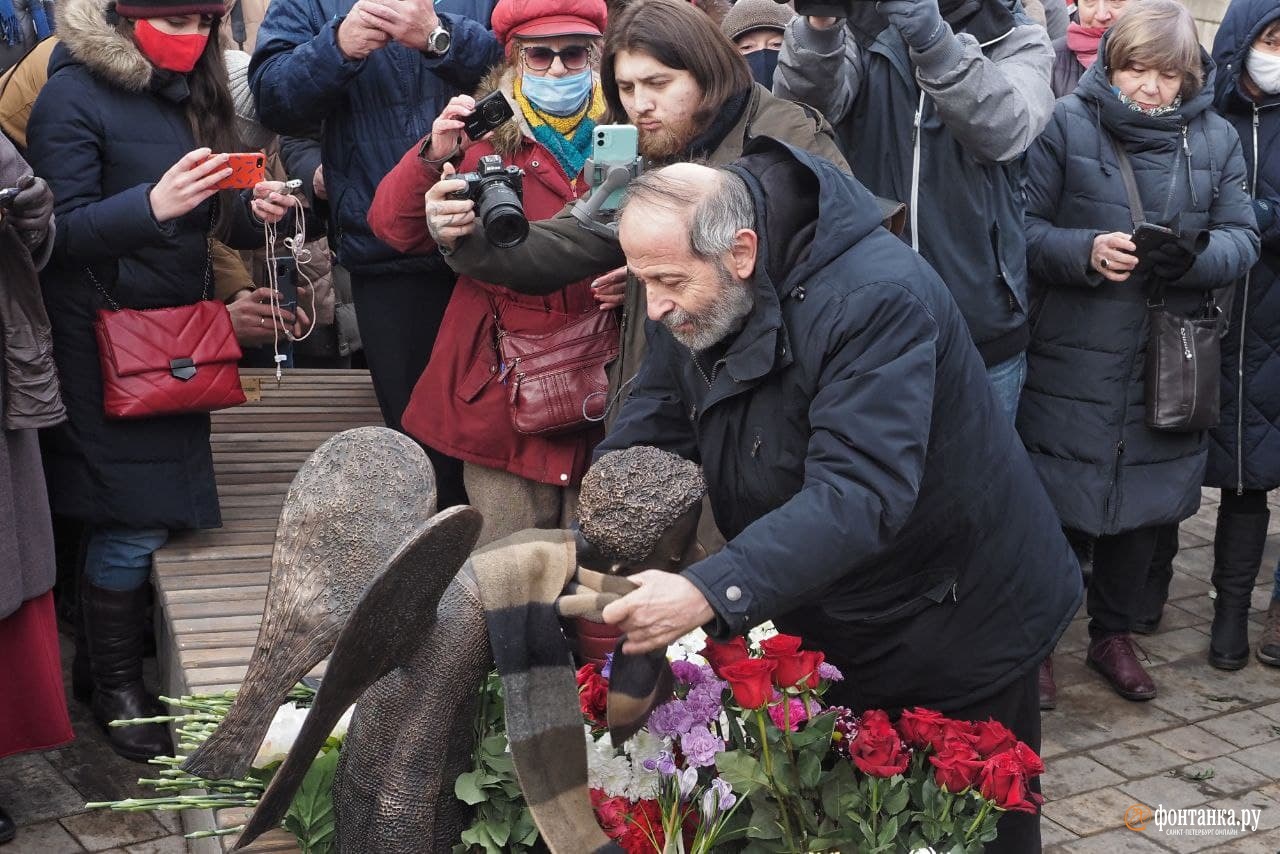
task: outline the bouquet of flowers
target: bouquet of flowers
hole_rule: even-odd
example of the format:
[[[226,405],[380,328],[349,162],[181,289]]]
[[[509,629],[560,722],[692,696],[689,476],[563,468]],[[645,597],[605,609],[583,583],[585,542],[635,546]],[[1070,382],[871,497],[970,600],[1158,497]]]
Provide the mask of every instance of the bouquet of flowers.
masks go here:
[[[295,741],[315,694],[315,689],[299,683],[276,713],[246,778],[238,780],[210,780],[186,773],[180,768],[187,755],[207,739],[225,717],[236,695],[236,691],[159,699],[180,712],[174,715],[111,722],[112,727],[144,723],[174,724],[179,755],[155,757],[148,762],[158,767],[155,777],[138,779],[139,784],[157,790],[158,797],[87,803],[86,808],[104,808],[122,811],[251,808],[256,804]],[[334,813],[330,789],[353,708],[344,714],[310,767],[284,819],[284,827],[296,837],[303,854],[330,854],[334,831]],[[243,830],[243,825],[187,834],[189,839],[235,834]]]
[[[996,837],[996,822],[1006,810],[1035,812],[1041,800],[1029,785],[1044,769],[1039,757],[1000,723],[958,721],[921,707],[903,712],[895,723],[883,710],[866,710],[860,715],[823,701],[826,691],[843,676],[817,652],[801,649],[801,639],[767,630],[723,644],[694,636],[672,649],[676,696],[654,710],[645,728],[617,750],[611,744],[604,724],[610,667],[585,666],[577,672],[593,805],[603,830],[629,853],[702,854],[714,851],[771,852],[826,851],[895,852],[922,849],[971,854]],[[534,844],[536,829],[521,838],[522,847]]]

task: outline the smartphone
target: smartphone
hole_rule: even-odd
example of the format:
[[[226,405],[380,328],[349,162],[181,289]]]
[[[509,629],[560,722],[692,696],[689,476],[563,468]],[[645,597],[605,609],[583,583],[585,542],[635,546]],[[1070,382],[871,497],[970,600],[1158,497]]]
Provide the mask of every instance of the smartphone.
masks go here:
[[[496,90],[476,102],[474,112],[463,120],[465,133],[473,142],[514,117],[513,109],[501,90]]]
[[[232,174],[215,185],[218,190],[245,189],[251,189],[266,179],[265,172],[265,155],[259,151],[248,153],[232,153],[228,155],[227,166],[232,169]]]
[[[1136,248],[1135,255],[1141,260],[1152,250],[1167,243],[1178,239],[1178,235],[1172,230],[1166,227],[1143,222],[1135,228],[1131,238]]]
[[[21,188],[8,188],[0,190],[0,210],[8,210],[12,209],[14,201],[21,191]]]
[[[632,125],[599,125],[594,130],[592,153],[592,159],[596,167],[590,176],[590,183],[593,190],[602,183],[608,172],[608,167],[617,166],[630,168],[636,161],[638,154],[638,129]],[[613,190],[600,207],[601,211],[617,210],[625,193],[625,187]]]

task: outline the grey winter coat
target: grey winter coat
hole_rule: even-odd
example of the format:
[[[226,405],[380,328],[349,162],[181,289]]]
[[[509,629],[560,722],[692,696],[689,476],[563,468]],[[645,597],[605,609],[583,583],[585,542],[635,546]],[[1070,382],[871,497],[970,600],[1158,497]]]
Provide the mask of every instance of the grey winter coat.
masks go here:
[[[1205,86],[1172,114],[1154,119],[1126,107],[1112,91],[1101,61],[1086,71],[1076,92],[1059,101],[1049,126],[1029,152],[1027,190],[1028,261],[1038,304],[1017,426],[1065,525],[1095,536],[1181,521],[1197,511],[1206,458],[1206,433],[1161,433],[1144,427],[1144,360],[1148,332],[1146,276],[1136,273],[1123,283],[1108,282],[1089,266],[1092,244],[1098,233],[1133,231],[1127,196],[1107,134],[1115,134],[1129,155],[1149,222],[1179,225],[1184,233],[1209,228],[1209,244],[1185,276],[1167,287],[1166,308],[1189,315],[1200,311],[1210,291],[1234,284],[1256,260],[1259,246],[1251,203],[1245,191],[1245,165],[1237,132],[1212,110],[1213,62],[1204,55],[1208,76]]]
[[[55,425],[65,417],[51,354],[49,325],[41,299],[36,269],[47,260],[52,241],[52,228],[39,238],[34,259],[26,240],[0,215],[0,621],[15,611],[23,602],[50,590],[55,578],[52,532],[36,427]],[[0,187],[13,187],[18,178],[32,171],[5,136],[0,135]]]
[[[818,108],[832,123],[854,173],[874,194],[908,203],[910,240],[948,285],[988,366],[1018,354],[1025,347],[1028,315],[1025,242],[1023,232],[1022,155],[1040,133],[1052,112],[1054,99],[1048,83],[1053,56],[1044,28],[1029,21],[1017,3],[1011,3],[1013,27],[982,45],[968,32],[946,37],[924,54],[910,51],[894,26],[885,27],[865,50],[846,27],[815,31],[799,16],[787,28],[775,78],[774,93]]]
[[[1055,55],[1051,78],[1051,86],[1055,97],[1060,98],[1072,93],[1086,70],[1072,50],[1068,47],[1065,36],[1053,42],[1053,47]]]

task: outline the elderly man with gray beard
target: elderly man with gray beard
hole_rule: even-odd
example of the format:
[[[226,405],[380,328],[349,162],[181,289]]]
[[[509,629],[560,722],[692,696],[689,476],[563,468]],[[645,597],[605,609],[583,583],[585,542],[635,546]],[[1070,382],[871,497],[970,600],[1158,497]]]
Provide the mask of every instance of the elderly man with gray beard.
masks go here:
[[[772,140],[758,140],[742,159],[723,169],[679,163],[634,180],[619,228],[628,268],[647,291],[649,352],[612,432],[595,453],[649,444],[702,464],[717,525],[729,541],[724,549],[678,572],[645,571],[630,577],[640,588],[605,608],[603,618],[625,632],[627,653],[658,649],[699,625],[722,639],[768,619],[820,651],[847,676],[829,699],[856,709],[928,706],[962,719],[999,719],[1037,750],[1041,735],[1035,670],[1069,622],[1082,597],[1078,567],[1022,445],[1000,407],[960,312],[945,285],[922,259],[880,226],[880,211],[871,193],[827,161]],[[1038,816],[1009,812],[991,851],[1039,851]]]

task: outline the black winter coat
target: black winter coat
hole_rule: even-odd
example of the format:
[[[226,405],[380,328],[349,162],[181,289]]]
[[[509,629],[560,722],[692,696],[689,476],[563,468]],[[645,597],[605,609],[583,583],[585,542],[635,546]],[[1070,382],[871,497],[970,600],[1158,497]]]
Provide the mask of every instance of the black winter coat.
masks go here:
[[[1261,234],[1262,256],[1239,287],[1231,308],[1229,332],[1223,342],[1222,421],[1210,434],[1207,485],[1231,489],[1270,490],[1280,487],[1280,285],[1276,285],[1280,274],[1280,95],[1268,96],[1256,103],[1241,87],[1240,77],[1248,50],[1266,26],[1280,18],[1280,6],[1272,0],[1236,0],[1229,6],[1215,40],[1213,54],[1219,67],[1214,106],[1238,130],[1243,146],[1251,194],[1269,207],[1272,217]]]
[[[1089,264],[1093,240],[1100,233],[1133,231],[1126,191],[1107,134],[1116,135],[1129,155],[1149,222],[1166,224],[1178,221],[1184,233],[1211,228],[1209,244],[1186,275],[1166,290],[1166,307],[1189,316],[1201,310],[1209,290],[1233,285],[1257,259],[1258,243],[1251,203],[1244,189],[1245,167],[1237,132],[1212,110],[1212,63],[1205,54],[1209,83],[1172,114],[1154,119],[1127,108],[1112,91],[1101,61],[1088,68],[1075,92],[1058,101],[1051,124],[1029,152],[1027,190],[1028,261],[1039,303],[1028,358],[1028,374],[1017,425],[1065,526],[1093,535],[1113,534],[1147,526],[1178,522],[1197,510],[1206,457],[1206,433],[1159,433],[1144,426],[1144,361],[1148,331],[1146,281],[1137,273],[1121,284],[1104,280]]]
[[[99,357],[92,322],[104,302],[85,272],[88,267],[122,307],[143,309],[191,304],[201,298],[213,201],[205,202],[188,215],[162,225],[155,220],[147,194],[170,166],[197,146],[182,109],[188,93],[185,77],[156,71],[131,42],[106,23],[103,2],[73,0],[60,6],[59,31],[62,41],[51,58],[50,76],[33,109],[29,127],[29,159],[36,173],[47,179],[55,196],[58,226],[52,259],[40,277],[53,331],[54,351],[70,421],[46,435],[45,456],[53,511],[94,524],[178,529],[218,526],[220,518],[209,444],[210,421],[205,413],[125,421],[104,418]],[[229,243],[243,249],[262,243],[262,232],[251,224],[246,197],[233,197]]]
[[[760,246],[753,286],[757,305],[712,374],[660,324],[648,323],[650,350],[618,420],[596,453],[638,445],[655,445],[702,464],[717,525],[729,541],[723,550],[684,571],[717,613],[713,634],[732,635],[769,618],[823,652],[847,676],[839,699],[861,708],[918,704],[951,710],[991,695],[1037,665],[1051,649],[1081,600],[1080,572],[1020,441],[998,406],[963,318],[945,285],[924,261],[883,228],[872,194],[828,162],[770,140],[757,141],[735,167],[755,195]]]

